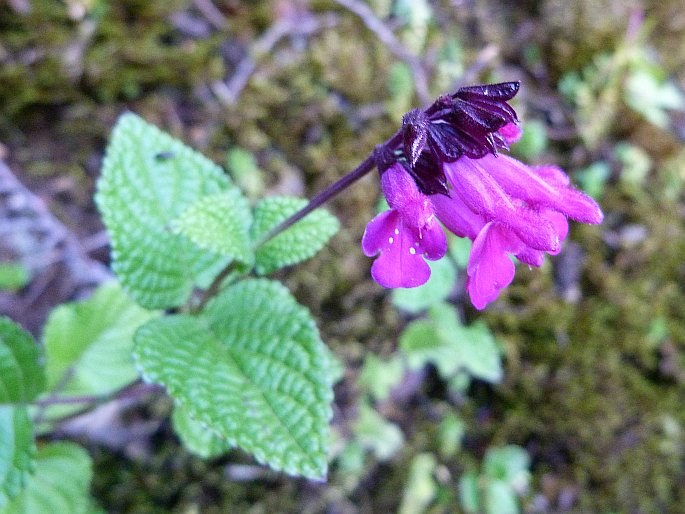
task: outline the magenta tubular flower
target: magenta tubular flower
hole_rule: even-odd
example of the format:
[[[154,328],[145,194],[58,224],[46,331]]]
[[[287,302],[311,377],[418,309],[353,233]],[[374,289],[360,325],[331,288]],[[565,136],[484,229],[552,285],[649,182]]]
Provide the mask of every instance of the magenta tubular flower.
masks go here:
[[[445,173],[451,186],[450,196],[436,195],[431,197],[435,213],[444,226],[457,235],[471,239],[473,243],[467,266],[467,290],[474,306],[480,310],[497,298],[501,290],[513,281],[515,267],[509,255],[529,265],[538,267],[542,265],[545,253],[557,255],[568,232],[567,218],[585,223],[600,224],[604,216],[594,200],[570,186],[568,176],[555,166],[530,167],[508,156],[488,155],[479,159],[464,158],[444,165]]]
[[[467,266],[467,290],[474,306],[480,310],[498,297],[502,289],[511,283],[516,269],[511,256],[531,266],[541,267],[545,254],[557,254],[568,231],[567,218],[595,225],[603,220],[601,209],[591,198],[571,186],[568,176],[556,166],[531,167],[497,152],[520,137],[516,114],[506,102],[518,92],[518,82],[463,88],[450,97],[443,97],[426,111],[413,110],[403,119],[404,133],[402,148],[377,152],[376,158],[381,176],[381,186],[391,209],[378,215],[368,224],[362,240],[363,251],[368,257],[378,255],[371,269],[372,277],[383,287],[415,287],[427,282],[431,270],[425,261],[443,258],[447,248],[445,235],[438,221],[457,236],[470,238],[473,243]]]
[[[381,174],[381,186],[391,209],[379,214],[368,223],[362,239],[362,248],[365,254],[370,257],[380,254],[373,264],[371,270],[372,276],[377,283],[387,288],[404,287],[416,287],[426,282],[430,275],[430,268],[424,259],[435,260],[442,258],[447,251],[447,241],[442,228],[436,218],[430,198],[419,191],[417,185],[401,164],[395,163]]]

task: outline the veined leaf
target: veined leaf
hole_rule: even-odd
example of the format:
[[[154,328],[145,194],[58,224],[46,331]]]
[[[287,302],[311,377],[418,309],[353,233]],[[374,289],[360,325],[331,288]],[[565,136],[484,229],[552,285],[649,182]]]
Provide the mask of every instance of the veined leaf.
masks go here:
[[[52,311],[44,328],[43,340],[46,354],[46,370],[49,390],[59,385],[58,395],[104,395],[120,389],[138,377],[132,358],[133,334],[138,327],[160,313],[144,309],[136,304],[123,292],[117,282],[102,285],[88,300],[60,305]],[[58,415],[57,411],[69,412],[70,407],[53,406],[44,415],[49,418]]]
[[[40,448],[36,456],[36,471],[30,476],[24,489],[5,509],[0,510],[1,514],[66,513],[73,514],[86,514],[90,507],[89,486],[92,475],[90,458],[84,449],[74,443],[51,443]]]
[[[278,283],[262,279],[244,281],[227,288],[210,302],[199,316],[175,315],[150,321],[136,332],[134,355],[145,379],[165,386],[172,397],[196,420],[233,445],[252,453],[261,462],[288,473],[319,479],[325,477],[327,466],[328,422],[331,415],[332,388],[329,357],[309,312],[297,303],[285,287]]]
[[[8,504],[8,501],[17,496],[24,486],[32,467],[35,451],[32,424],[25,407],[0,406],[0,513],[5,513],[4,507]]]
[[[250,207],[246,199],[237,188],[231,188],[226,191],[203,197],[186,209],[181,216],[173,221],[171,226],[174,231],[185,236],[199,247],[235,260],[245,263],[250,263],[253,259],[248,232],[252,221]]]
[[[256,253],[256,272],[261,275],[266,275],[283,267],[301,262],[315,255],[339,229],[339,223],[335,217],[323,209],[317,209],[288,229],[257,248]],[[252,240],[256,242],[273,228],[303,207],[307,204],[306,200],[289,197],[270,197],[261,201],[254,209],[254,221],[250,232]]]
[[[176,404],[173,409],[172,420],[174,430],[189,451],[205,459],[216,457],[225,453],[231,449],[231,445],[225,440],[221,438],[209,428],[191,416],[190,412],[184,406]]]
[[[443,303],[432,306],[430,310],[432,321],[421,320],[411,323],[400,337],[400,347],[407,356],[409,365],[414,368],[420,367],[429,362],[434,363],[443,379],[449,379],[460,371],[465,371],[474,377],[493,382],[501,380],[502,373],[500,351],[494,338],[485,325],[477,323],[467,327],[460,323],[453,308]]]
[[[40,346],[36,343],[32,336],[8,318],[0,316],[0,403],[16,403],[29,402],[42,392],[45,386],[45,377],[42,360],[42,354]]]
[[[169,223],[202,197],[228,189],[230,182],[220,167],[134,114],[126,113],[121,116],[114,129],[106,154],[96,196],[96,201],[112,241],[113,268],[128,293],[141,305],[148,308],[164,308],[178,306],[184,303],[195,285],[207,286],[213,277],[227,262],[226,258],[200,249],[189,240],[170,231]]]

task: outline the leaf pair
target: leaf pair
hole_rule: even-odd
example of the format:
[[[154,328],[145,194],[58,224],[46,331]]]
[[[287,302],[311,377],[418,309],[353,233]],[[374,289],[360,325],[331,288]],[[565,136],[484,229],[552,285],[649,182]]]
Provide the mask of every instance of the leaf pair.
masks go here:
[[[177,307],[185,303],[194,287],[206,288],[220,270],[235,260],[260,274],[268,274],[281,267],[299,262],[314,255],[338,229],[338,221],[324,210],[316,211],[295,226],[257,249],[255,244],[272,228],[304,205],[304,201],[291,198],[266,198],[251,211],[248,201],[220,167],[177,140],[132,113],[123,114],[114,129],[107,151],[96,199],[111,238],[114,270],[129,294],[141,305],[148,308],[164,308]]]
[[[292,227],[264,243],[259,244],[272,228],[307,205],[307,200],[290,197],[271,197],[260,200],[252,212],[246,200],[236,187],[223,192],[203,197],[191,206],[178,218],[171,222],[171,230],[188,238],[199,247],[253,268],[258,275],[267,275],[283,267],[301,262],[311,257],[325,245],[338,229],[337,219],[324,210],[316,210]]]
[[[144,379],[164,385],[175,401],[174,425],[189,448],[204,456],[217,455],[237,445],[276,469],[313,478],[324,478],[327,466],[327,440],[332,398],[331,359],[310,315],[279,283],[261,279],[237,281],[226,287],[196,315],[182,314],[164,316],[146,323],[136,333],[134,355]],[[280,197],[265,198],[252,208],[243,194],[217,165],[133,114],[123,114],[114,130],[104,163],[96,199],[112,241],[113,269],[132,298],[146,308],[173,308],[186,304],[194,287],[205,288],[231,263],[240,275],[264,275],[313,256],[338,229],[338,221],[326,211],[316,210],[287,230],[266,241],[265,237],[273,228],[306,205],[306,200]]]

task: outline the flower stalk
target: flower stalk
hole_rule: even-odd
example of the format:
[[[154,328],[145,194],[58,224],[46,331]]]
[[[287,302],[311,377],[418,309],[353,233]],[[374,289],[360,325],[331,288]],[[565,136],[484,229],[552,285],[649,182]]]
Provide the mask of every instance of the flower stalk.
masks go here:
[[[515,267],[510,255],[529,266],[542,266],[544,254],[557,255],[568,232],[567,218],[590,224],[602,223],[602,210],[591,198],[570,186],[568,175],[553,165],[531,167],[500,153],[521,136],[517,114],[508,102],[517,94],[520,84],[515,82],[462,87],[452,95],[443,95],[425,110],[415,109],[404,115],[402,128],[364,160],[357,168],[314,196],[307,205],[272,229],[255,244],[257,248],[286,230],[377,167],[382,189],[390,208],[369,222],[362,238],[362,248],[365,255],[376,258],[370,270],[374,281],[385,287],[415,287],[424,284],[430,276],[430,268],[425,260],[438,260],[447,253],[447,240],[444,229],[473,242],[467,268],[467,290],[475,307],[481,309],[498,297],[501,290],[513,280]],[[199,303],[199,310],[216,294],[231,268],[227,268],[218,275]]]

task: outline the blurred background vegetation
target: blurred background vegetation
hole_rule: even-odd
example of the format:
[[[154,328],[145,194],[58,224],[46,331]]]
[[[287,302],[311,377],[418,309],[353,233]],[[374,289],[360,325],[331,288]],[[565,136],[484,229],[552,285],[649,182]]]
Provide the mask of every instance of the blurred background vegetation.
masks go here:
[[[514,283],[488,311],[478,314],[464,299],[462,269],[466,248],[454,241],[451,265],[433,272],[443,280],[424,293],[390,295],[368,279],[369,262],[358,248],[364,225],[375,213],[378,194],[375,175],[353,187],[329,206],[345,227],[325,252],[282,277],[300,300],[313,310],[324,338],[340,360],[329,481],[315,484],[269,472],[238,451],[206,461],[181,449],[168,418],[170,402],[157,396],[117,412],[119,438],[80,437],[96,461],[93,493],[103,510],[114,513],[373,513],[388,512],[685,513],[685,202],[685,8],[680,0],[248,0],[0,0],[0,156],[97,259],[107,263],[108,249],[91,199],[108,133],[119,113],[131,109],[223,164],[252,198],[275,192],[309,196],[352,169],[378,144],[395,132],[404,112],[467,83],[520,80],[523,88],[514,102],[526,132],[512,154],[533,163],[557,163],[602,204],[606,217],[600,227],[574,226],[564,251],[536,271],[520,266]],[[3,309],[38,335],[49,308],[73,297],[74,290],[44,286],[46,269],[22,266],[22,250],[0,246]]]

